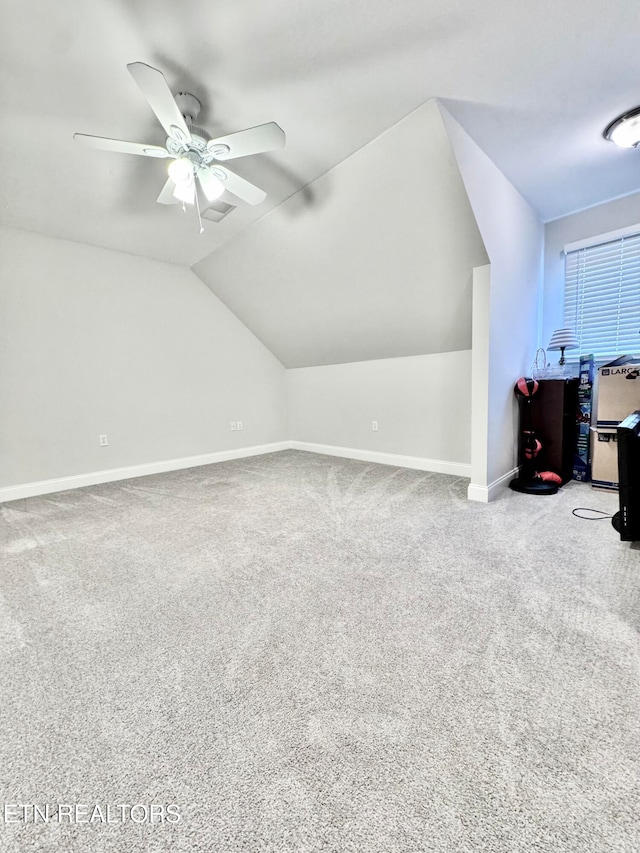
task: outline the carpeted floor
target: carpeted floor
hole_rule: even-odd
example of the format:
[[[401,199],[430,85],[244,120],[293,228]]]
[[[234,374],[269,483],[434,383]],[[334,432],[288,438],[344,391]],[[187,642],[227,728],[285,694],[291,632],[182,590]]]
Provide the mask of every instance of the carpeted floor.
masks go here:
[[[620,542],[609,521],[582,521],[570,515],[576,505],[615,511],[618,497],[571,483],[552,498],[509,493],[490,506],[466,501],[467,480],[291,451],[19,501],[0,507],[2,569],[0,573],[0,780],[7,811],[0,827],[1,850],[109,853],[148,851],[391,853],[631,853],[640,849],[640,547]],[[53,820],[37,819],[19,804],[49,805]],[[99,816],[123,804],[138,806],[134,813],[118,810],[111,824]],[[81,806],[71,817],[56,804]],[[151,815],[150,804],[177,809]]]

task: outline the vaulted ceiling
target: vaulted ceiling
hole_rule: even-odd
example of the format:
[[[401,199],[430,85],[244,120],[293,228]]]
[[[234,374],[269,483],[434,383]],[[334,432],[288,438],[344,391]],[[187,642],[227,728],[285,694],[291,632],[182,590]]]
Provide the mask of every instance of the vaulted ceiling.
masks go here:
[[[430,100],[311,185],[302,212],[297,195],[193,267],[194,271],[286,367],[303,367],[471,349],[472,303],[472,269],[487,263],[489,259],[464,186],[437,101]]]
[[[439,98],[545,220],[640,189],[640,150],[622,151],[602,139],[602,129],[616,115],[640,103],[639,5],[631,0],[566,0],[562,3],[453,0],[446,4],[432,0],[270,0],[180,0],[94,0],[88,4],[65,0],[4,0],[0,40],[2,201],[0,211],[3,224],[187,265],[196,263],[434,96]],[[126,70],[126,64],[138,59],[162,69],[173,91],[190,91],[203,102],[199,123],[215,135],[274,120],[287,131],[287,148],[238,162],[236,171],[266,189],[269,199],[257,208],[240,205],[220,223],[208,223],[200,236],[194,212],[155,204],[165,177],[162,161],[83,149],[72,138],[74,131],[161,144],[165,135]],[[328,203],[303,192],[298,205]],[[389,156],[404,158],[402,149]]]

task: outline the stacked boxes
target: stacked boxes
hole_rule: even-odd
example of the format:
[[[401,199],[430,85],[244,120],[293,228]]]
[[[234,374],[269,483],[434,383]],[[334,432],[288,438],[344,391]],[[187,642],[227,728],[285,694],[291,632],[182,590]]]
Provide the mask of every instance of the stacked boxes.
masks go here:
[[[599,368],[597,418],[596,428],[601,429],[615,429],[619,423],[640,406],[640,357],[622,356],[611,363]]]
[[[617,430],[602,430],[595,428],[593,432],[592,475],[592,485],[596,488],[618,490]]]
[[[592,410],[592,402],[595,370],[593,354],[580,357],[578,397],[577,426],[577,443],[573,467],[573,480],[586,481],[591,479],[590,442],[590,430]]]
[[[593,431],[592,474],[592,483],[594,487],[618,490],[617,442],[616,426],[631,413],[640,408],[640,358],[631,356],[622,356],[598,369],[598,393],[596,427]]]

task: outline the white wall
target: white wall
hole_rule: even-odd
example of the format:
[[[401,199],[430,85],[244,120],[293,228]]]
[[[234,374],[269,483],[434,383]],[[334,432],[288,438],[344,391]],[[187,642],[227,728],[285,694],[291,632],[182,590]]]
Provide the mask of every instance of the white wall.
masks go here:
[[[604,233],[640,223],[640,192],[630,195],[593,207],[547,223],[545,227],[543,317],[540,346],[546,347],[554,330],[563,327],[564,285],[564,260],[563,247],[568,243],[597,236]]]
[[[470,358],[473,267],[487,263],[485,248],[436,102],[431,100],[194,267],[195,271],[288,367],[289,433],[291,440],[317,446],[410,457],[428,469],[468,473],[470,458]],[[378,420],[380,430],[372,432],[371,420]]]
[[[470,349],[471,336],[471,290],[472,268],[488,260],[436,102],[431,100],[195,266],[194,270],[288,368]]]
[[[424,465],[431,470],[443,470],[468,475],[468,471],[457,470],[459,465],[469,466],[470,446],[471,352],[467,350],[428,355],[287,370],[290,435],[296,441],[389,454],[398,454],[452,465]],[[378,421],[378,432],[371,430],[374,419]]]
[[[488,502],[490,495],[488,474],[489,452],[489,436],[488,432],[489,416],[490,340],[490,312],[491,264],[474,268],[473,285],[473,317],[471,363],[471,415],[470,419],[471,439],[471,481],[468,491],[468,498]]]
[[[0,487],[285,440],[286,436],[285,368],[189,270],[161,262],[12,229],[0,229],[0,257]],[[240,433],[229,431],[229,420],[243,420],[244,430]],[[97,435],[107,433],[110,446],[100,448]]]
[[[491,264],[489,295],[488,415],[476,407],[472,413],[472,430],[486,434],[487,463],[484,482],[472,482],[476,497],[483,488],[490,497],[491,486],[511,471],[517,463],[517,411],[513,388],[516,379],[529,371],[538,342],[542,283],[544,228],[536,213],[488,157],[445,109],[441,107],[444,120],[462,176]]]

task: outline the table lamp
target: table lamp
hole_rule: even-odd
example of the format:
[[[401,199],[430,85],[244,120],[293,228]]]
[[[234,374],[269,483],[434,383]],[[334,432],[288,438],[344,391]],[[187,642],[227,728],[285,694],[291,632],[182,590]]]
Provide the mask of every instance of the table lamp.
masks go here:
[[[579,343],[576,334],[570,329],[560,329],[553,332],[551,339],[546,350],[560,350],[561,354],[559,366],[563,367],[565,364],[565,349],[573,349],[578,347]]]

